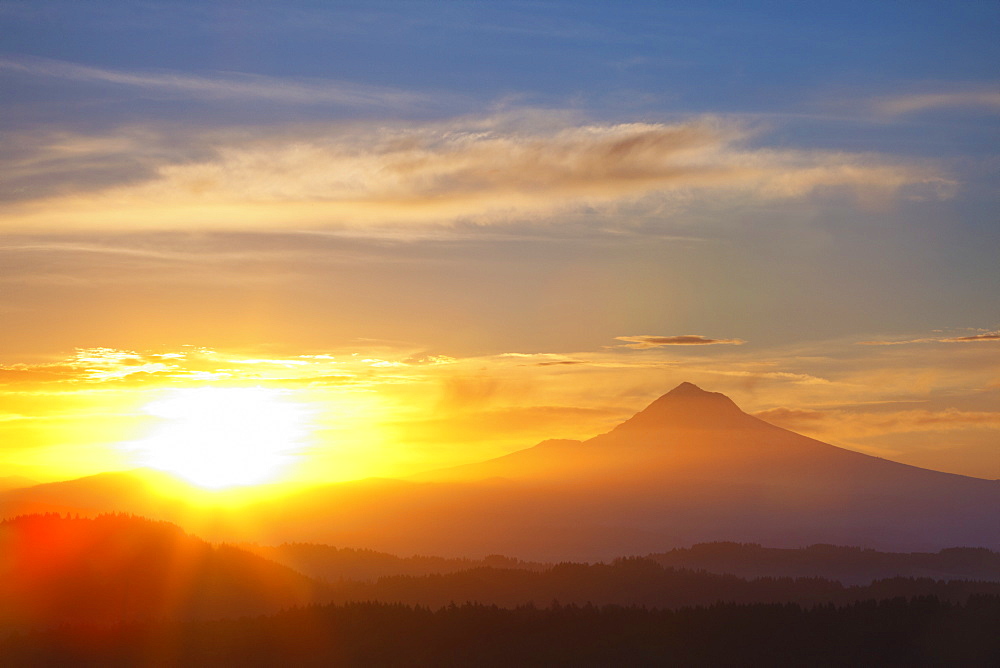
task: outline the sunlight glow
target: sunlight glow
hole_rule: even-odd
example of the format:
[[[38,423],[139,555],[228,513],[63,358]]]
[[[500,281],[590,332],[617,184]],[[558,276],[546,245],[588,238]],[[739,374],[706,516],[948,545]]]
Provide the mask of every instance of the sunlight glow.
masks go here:
[[[174,474],[201,487],[215,489],[270,482],[279,478],[294,460],[309,432],[307,404],[290,399],[287,391],[257,387],[247,388],[203,387],[174,390],[168,395],[147,405],[144,411],[164,421],[147,437],[131,444],[142,465]]]

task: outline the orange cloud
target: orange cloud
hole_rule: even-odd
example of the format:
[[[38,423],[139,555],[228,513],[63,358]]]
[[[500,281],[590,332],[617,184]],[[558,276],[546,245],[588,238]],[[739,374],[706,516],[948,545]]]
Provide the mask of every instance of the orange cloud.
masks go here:
[[[996,341],[1000,341],[1000,332],[994,332],[983,334],[975,335],[941,339],[941,341],[948,342],[975,342]]]
[[[850,438],[863,438],[892,433],[908,433],[926,431],[950,431],[974,428],[987,429],[1000,429],[1000,413],[984,411],[966,411],[951,409],[937,411],[923,410],[909,410],[889,412],[868,412],[841,410],[810,410],[779,407],[755,413],[756,417],[793,430],[802,430],[815,433],[820,432],[839,439]]]
[[[614,337],[617,340],[630,342],[623,347],[638,349],[658,348],[663,346],[682,345],[715,345],[719,344],[730,345],[743,345],[745,341],[738,339],[715,339],[693,334],[674,336],[653,336],[647,335]]]
[[[894,340],[875,340],[858,342],[857,345],[884,346],[902,345],[920,343],[954,343],[983,342],[1000,341],[1000,332],[990,332],[981,334],[951,337],[928,337],[913,339],[893,341]]]

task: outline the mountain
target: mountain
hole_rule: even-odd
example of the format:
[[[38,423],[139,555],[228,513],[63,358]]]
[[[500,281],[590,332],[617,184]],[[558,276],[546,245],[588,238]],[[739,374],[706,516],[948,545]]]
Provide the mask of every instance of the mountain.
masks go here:
[[[422,474],[419,480],[484,480],[494,478],[517,480],[558,480],[566,484],[583,483],[614,487],[626,479],[632,485],[659,488],[659,493],[666,493],[672,488],[708,485],[767,487],[766,496],[782,495],[782,490],[815,489],[817,485],[834,493],[866,489],[873,480],[880,485],[957,485],[964,488],[1000,489],[995,482],[921,469],[829,445],[770,424],[743,412],[724,394],[704,391],[690,383],[683,383],[607,433],[585,441],[553,440],[493,460]]]
[[[631,554],[650,554],[703,542],[734,541],[788,548],[823,543],[896,551],[933,551],[955,546],[1000,548],[1000,482],[926,470],[839,448],[777,427],[745,413],[727,397],[684,382],[611,431],[584,441],[553,440],[485,462],[427,473],[405,480],[371,479],[316,488],[239,509],[239,515],[253,522],[219,522],[195,531],[209,539],[262,543],[309,542],[370,549],[404,555],[423,554],[478,558],[492,553],[539,561],[596,560]],[[8,512],[13,497],[38,503],[56,500],[54,488],[38,486],[0,494],[0,512]],[[151,516],[186,522],[183,512],[138,494],[134,498],[154,512]],[[129,493],[109,494],[117,510],[128,510]],[[73,501],[67,482],[59,488],[58,503]],[[87,484],[93,507],[100,500],[91,479]]]
[[[426,473],[405,481],[364,481],[309,491],[273,508],[262,508],[258,517],[271,517],[272,539],[278,542],[309,534],[316,542],[365,547],[392,552],[475,556],[496,553],[543,561],[605,559],[624,554],[645,554],[700,542],[722,541],[755,542],[776,547],[799,547],[820,542],[896,551],[923,551],[955,546],[1000,548],[1000,486],[998,482],[926,470],[846,450],[779,428],[743,412],[728,398],[685,382],[612,430],[584,441],[553,440],[490,461]]]

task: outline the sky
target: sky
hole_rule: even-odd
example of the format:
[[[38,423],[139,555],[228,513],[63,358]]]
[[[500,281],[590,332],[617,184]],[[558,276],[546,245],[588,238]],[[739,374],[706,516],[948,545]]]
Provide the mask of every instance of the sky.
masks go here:
[[[1000,478],[1000,6],[993,2],[634,2],[625,6],[588,2],[77,2],[0,0],[0,474],[49,480],[156,464],[198,421],[199,405],[231,427],[256,412],[285,416],[285,478],[315,482],[402,474],[493,457],[551,438],[585,438],[607,430],[684,380],[727,394],[748,412],[823,441],[906,463],[984,478]]]

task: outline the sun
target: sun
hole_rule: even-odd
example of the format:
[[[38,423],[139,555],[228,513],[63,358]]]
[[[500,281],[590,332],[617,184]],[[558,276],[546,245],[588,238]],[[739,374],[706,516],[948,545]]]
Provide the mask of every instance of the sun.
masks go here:
[[[144,411],[161,421],[148,436],[131,444],[142,465],[173,474],[203,488],[218,489],[271,482],[281,477],[303,447],[308,431],[308,406],[291,398],[286,390],[256,387],[204,387],[174,390],[145,406]]]

